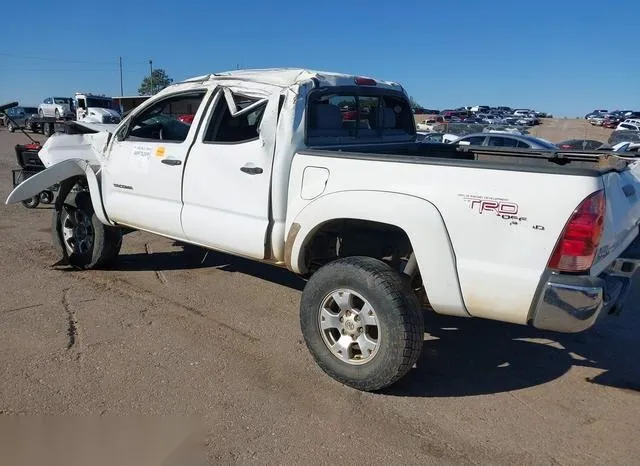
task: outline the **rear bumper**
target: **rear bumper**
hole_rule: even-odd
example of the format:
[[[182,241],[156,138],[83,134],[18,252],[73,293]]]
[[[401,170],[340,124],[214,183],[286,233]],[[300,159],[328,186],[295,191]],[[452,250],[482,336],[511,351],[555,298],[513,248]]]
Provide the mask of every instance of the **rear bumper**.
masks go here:
[[[598,277],[551,274],[545,281],[539,294],[530,322],[535,328],[568,333],[577,333],[588,329],[596,322],[601,315],[618,313],[622,310],[633,287],[638,282],[637,271],[640,276],[640,241],[636,240],[609,268]]]

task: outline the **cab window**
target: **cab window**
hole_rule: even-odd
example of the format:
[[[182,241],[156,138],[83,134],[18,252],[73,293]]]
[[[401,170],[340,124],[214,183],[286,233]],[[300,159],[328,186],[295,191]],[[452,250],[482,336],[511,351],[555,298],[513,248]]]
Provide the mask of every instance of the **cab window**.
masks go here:
[[[178,117],[185,114],[195,114],[203,101],[206,90],[183,93],[165,98],[155,103],[133,118],[129,125],[128,132],[124,140],[157,141],[179,143],[185,141],[191,127],[189,123],[183,122]]]

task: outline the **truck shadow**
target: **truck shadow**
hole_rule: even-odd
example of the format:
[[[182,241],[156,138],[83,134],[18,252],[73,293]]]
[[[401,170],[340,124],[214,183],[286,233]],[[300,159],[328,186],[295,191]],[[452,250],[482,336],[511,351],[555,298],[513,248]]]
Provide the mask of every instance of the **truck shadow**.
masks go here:
[[[161,271],[203,269],[214,268],[228,272],[237,272],[249,275],[284,286],[300,291],[305,287],[305,280],[285,269],[268,264],[242,258],[182,243],[174,242],[174,246],[182,247],[183,251],[126,254],[122,254],[112,269],[120,271]]]
[[[640,339],[636,338],[640,326],[640,314],[631,306],[619,317],[607,316],[591,329],[580,334],[562,334],[537,330],[529,327],[477,319],[466,319],[441,316],[430,313],[425,324],[427,336],[421,356],[415,368],[404,378],[383,392],[388,395],[426,397],[456,397],[492,394],[536,386],[559,378],[575,366],[589,367],[601,371],[596,377],[586,379],[584,383],[592,383],[630,391],[640,394],[640,365],[637,358],[640,353]]]

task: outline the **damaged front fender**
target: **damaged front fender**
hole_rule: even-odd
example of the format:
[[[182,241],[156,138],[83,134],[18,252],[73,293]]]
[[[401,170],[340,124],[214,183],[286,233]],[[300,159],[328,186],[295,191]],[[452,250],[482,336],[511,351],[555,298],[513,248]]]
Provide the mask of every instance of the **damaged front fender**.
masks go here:
[[[106,225],[114,225],[108,218],[104,209],[102,199],[98,176],[91,165],[86,160],[78,159],[68,159],[55,164],[36,174],[28,178],[13,189],[4,203],[9,204],[17,203],[28,199],[36,195],[52,186],[70,178],[79,177],[86,178],[94,211],[99,220]]]

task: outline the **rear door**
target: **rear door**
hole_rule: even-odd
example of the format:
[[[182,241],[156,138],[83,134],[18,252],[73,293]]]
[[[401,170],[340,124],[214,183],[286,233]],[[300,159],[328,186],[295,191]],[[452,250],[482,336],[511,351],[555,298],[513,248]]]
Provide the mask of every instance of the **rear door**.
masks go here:
[[[280,93],[257,93],[244,90],[221,87],[203,121],[202,128],[190,152],[184,175],[182,223],[187,240],[209,247],[257,259],[264,259],[266,237],[269,224],[270,187]]]
[[[182,203],[182,178],[185,161],[207,101],[208,92],[207,88],[195,86],[163,97],[159,100],[150,101],[133,116],[129,123],[115,134],[108,153],[109,160],[105,167],[103,186],[107,215],[116,222],[171,237],[183,238],[183,231],[180,218]],[[179,115],[187,112],[195,114],[194,122],[190,125],[177,120]]]

